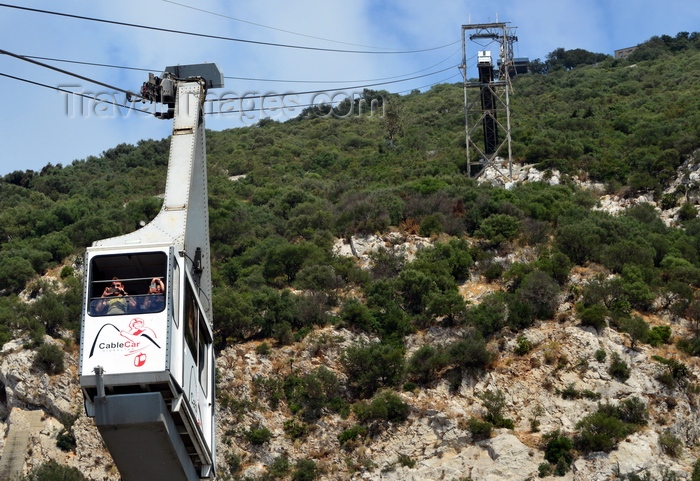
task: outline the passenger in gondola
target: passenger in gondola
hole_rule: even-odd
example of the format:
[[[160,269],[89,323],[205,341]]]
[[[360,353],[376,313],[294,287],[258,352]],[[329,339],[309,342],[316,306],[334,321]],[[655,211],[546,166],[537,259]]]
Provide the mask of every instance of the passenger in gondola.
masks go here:
[[[96,306],[96,312],[105,315],[110,315],[125,314],[136,307],[136,300],[127,293],[122,282],[118,278],[114,277],[110,286],[105,287],[100,300]]]
[[[159,278],[153,278],[149,287],[148,293],[145,297],[142,304],[142,311],[147,312],[158,312],[163,309],[165,302],[164,282]]]

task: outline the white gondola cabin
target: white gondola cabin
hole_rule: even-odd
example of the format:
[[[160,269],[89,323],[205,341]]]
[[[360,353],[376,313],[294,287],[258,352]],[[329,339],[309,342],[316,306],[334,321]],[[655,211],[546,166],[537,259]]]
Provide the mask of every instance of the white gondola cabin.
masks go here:
[[[93,417],[124,481],[162,479],[187,481],[213,478],[215,474],[215,427],[214,423],[215,371],[212,341],[211,287],[204,131],[202,107],[207,88],[222,86],[222,75],[212,63],[198,66],[169,67],[164,75],[174,92],[167,100],[169,107],[166,117],[174,119],[165,195],[162,209],[152,222],[131,234],[95,242],[85,255],[84,304],[81,332],[80,382],[88,415]],[[153,91],[158,95],[159,78]]]

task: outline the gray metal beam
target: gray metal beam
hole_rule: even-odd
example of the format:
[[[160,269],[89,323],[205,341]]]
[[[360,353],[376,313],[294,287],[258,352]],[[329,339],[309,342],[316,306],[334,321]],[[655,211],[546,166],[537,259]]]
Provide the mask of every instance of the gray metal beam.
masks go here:
[[[159,393],[138,393],[107,396],[104,403],[95,398],[95,423],[119,471],[123,481],[150,481],[158,479],[173,481],[195,481],[200,479],[196,470],[192,463],[168,409]]]

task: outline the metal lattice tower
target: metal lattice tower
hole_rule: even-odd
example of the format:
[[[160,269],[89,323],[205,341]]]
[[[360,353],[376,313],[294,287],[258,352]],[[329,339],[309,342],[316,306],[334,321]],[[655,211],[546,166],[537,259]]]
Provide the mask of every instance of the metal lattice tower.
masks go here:
[[[465,123],[467,167],[469,177],[478,177],[488,166],[506,181],[512,181],[512,157],[510,111],[511,76],[519,71],[512,51],[516,39],[514,27],[508,27],[506,23],[489,23],[462,25],[462,63],[460,67],[464,80]],[[478,78],[469,79],[467,64],[467,43],[473,43],[479,46],[476,53]],[[493,64],[491,53],[487,48],[493,44],[498,46],[497,64]],[[507,150],[507,157],[503,156]]]

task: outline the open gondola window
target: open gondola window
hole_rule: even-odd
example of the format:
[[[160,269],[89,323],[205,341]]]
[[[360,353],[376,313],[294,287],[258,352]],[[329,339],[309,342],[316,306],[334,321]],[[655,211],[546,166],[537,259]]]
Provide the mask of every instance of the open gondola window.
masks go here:
[[[148,293],[154,279],[161,279],[164,287],[167,280],[167,255],[162,252],[150,252],[146,253],[136,253],[96,256],[91,259],[88,303],[88,311],[91,316],[106,316],[138,313],[161,312],[165,309],[167,287],[159,294]]]

